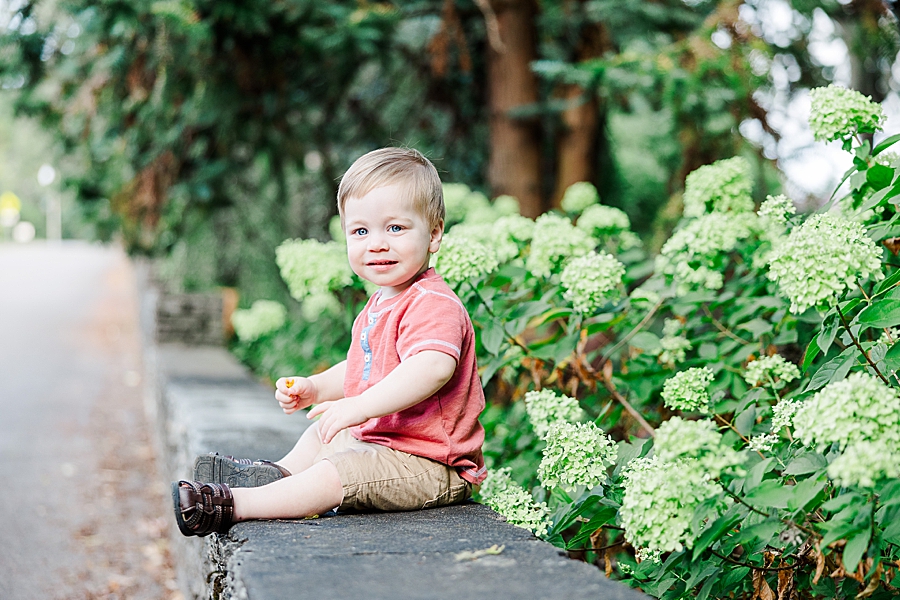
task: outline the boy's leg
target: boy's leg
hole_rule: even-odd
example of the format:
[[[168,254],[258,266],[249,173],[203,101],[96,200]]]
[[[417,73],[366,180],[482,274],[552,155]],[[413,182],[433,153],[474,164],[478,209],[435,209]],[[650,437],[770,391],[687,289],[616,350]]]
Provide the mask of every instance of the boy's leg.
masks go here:
[[[323,449],[318,433],[318,423],[316,422],[306,429],[290,452],[281,459],[275,462],[295,475],[300,473],[311,467],[316,461],[317,454]]]
[[[324,513],[335,508],[341,504],[344,494],[343,487],[336,467],[328,460],[321,460],[313,465],[293,475],[261,487],[251,488],[237,488],[232,490],[234,498],[234,522],[252,519],[302,518]]]

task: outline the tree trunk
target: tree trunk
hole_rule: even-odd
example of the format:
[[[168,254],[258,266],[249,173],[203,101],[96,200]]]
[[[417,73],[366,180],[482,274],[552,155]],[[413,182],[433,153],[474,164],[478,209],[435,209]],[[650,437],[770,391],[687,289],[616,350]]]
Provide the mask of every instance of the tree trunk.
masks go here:
[[[565,98],[574,104],[562,113],[562,131],[558,139],[557,150],[557,166],[556,185],[552,200],[553,206],[558,206],[567,188],[574,183],[582,181],[593,182],[596,158],[595,148],[597,139],[598,115],[596,101],[593,97],[582,98],[586,94],[582,88],[573,85],[564,90]]]
[[[536,39],[534,25],[536,6],[533,0],[492,0],[491,7],[496,16],[501,47],[489,45],[487,67],[490,121],[490,157],[488,171],[488,181],[494,195],[508,194],[518,198],[522,214],[534,218],[547,210],[541,195],[541,163],[539,123],[536,118],[512,118],[509,110],[538,102],[537,80],[529,65],[536,59]]]

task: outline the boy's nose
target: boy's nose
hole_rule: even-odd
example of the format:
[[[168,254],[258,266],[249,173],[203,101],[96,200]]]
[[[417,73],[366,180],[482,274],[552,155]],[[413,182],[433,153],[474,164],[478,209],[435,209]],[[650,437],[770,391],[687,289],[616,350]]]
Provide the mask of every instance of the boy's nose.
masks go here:
[[[384,250],[388,248],[388,245],[386,237],[380,234],[370,234],[368,238],[368,249],[377,251],[378,250]]]

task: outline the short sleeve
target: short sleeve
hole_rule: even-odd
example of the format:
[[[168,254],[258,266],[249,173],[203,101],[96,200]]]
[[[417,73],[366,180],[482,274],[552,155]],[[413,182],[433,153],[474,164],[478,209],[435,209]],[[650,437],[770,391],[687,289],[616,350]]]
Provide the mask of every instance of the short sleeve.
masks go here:
[[[459,362],[469,325],[468,316],[460,300],[452,295],[424,289],[401,317],[396,348],[401,362],[424,350],[436,350],[451,356]]]

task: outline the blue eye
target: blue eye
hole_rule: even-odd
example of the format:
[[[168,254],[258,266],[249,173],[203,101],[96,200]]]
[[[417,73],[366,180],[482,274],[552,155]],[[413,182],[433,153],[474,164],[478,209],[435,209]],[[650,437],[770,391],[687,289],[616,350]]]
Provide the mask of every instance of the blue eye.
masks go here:
[[[390,232],[395,233],[402,231],[402,227],[398,225],[392,225],[388,228]]]
[[[367,229],[363,228],[358,228],[350,232],[354,235],[365,235],[368,233]]]

